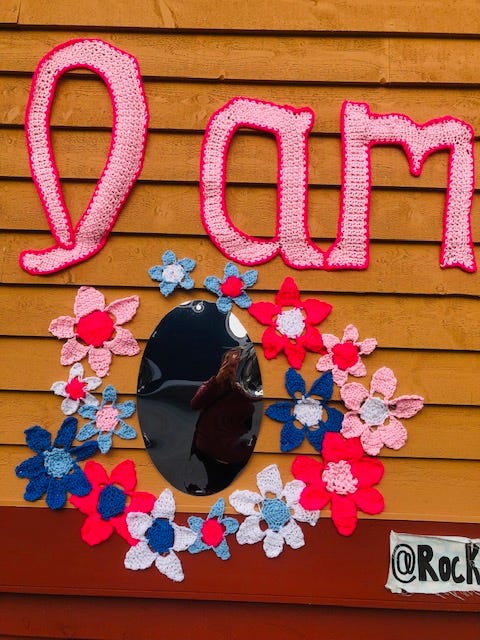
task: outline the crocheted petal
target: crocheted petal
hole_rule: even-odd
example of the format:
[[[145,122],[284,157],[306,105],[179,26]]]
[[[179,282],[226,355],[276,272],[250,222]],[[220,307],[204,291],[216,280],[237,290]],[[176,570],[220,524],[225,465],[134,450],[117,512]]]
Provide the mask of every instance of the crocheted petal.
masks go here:
[[[306,319],[308,323],[317,324],[323,321],[331,313],[332,309],[332,305],[325,302],[314,299],[307,299],[302,302],[303,309],[305,310],[307,317]]]
[[[286,504],[290,508],[297,504],[299,500],[301,494],[306,485],[301,480],[294,480],[285,484],[285,486],[282,495],[285,499]]]
[[[355,412],[348,412],[344,415],[341,430],[342,435],[346,438],[353,438],[360,437],[364,431],[368,429],[368,428],[365,424],[358,416]]]
[[[164,556],[158,554],[155,560],[155,564],[160,573],[161,573],[170,579],[175,582],[180,582],[184,580],[184,575],[181,563],[176,554],[170,550],[169,554]]]
[[[43,428],[39,426],[35,426],[25,430],[25,434],[26,442],[29,448],[36,453],[42,453],[46,450],[50,449],[51,445],[51,435],[48,431]]]
[[[348,379],[348,375],[347,371],[344,371],[333,365],[332,371],[333,379],[334,383],[338,386],[341,387],[346,383]],[[356,374],[351,374],[354,375]]]
[[[49,508],[56,510],[62,508],[65,504],[67,497],[65,483],[63,479],[50,478],[50,481],[48,485],[46,496],[46,502]]]
[[[124,563],[125,568],[133,570],[140,570],[149,568],[155,560],[158,554],[150,549],[146,541],[141,541],[136,545],[131,547],[125,556]]]
[[[110,482],[118,484],[126,491],[133,491],[137,483],[137,480],[134,462],[128,459],[122,461],[111,471],[110,478]]]
[[[348,373],[349,373],[353,376],[358,377],[363,377],[365,376],[367,372],[366,367],[363,362],[359,359],[355,364],[348,368]],[[345,374],[345,381],[346,379],[346,374],[347,372],[341,372]]]
[[[263,499],[261,495],[255,492],[247,490],[235,490],[229,497],[229,502],[234,509],[239,513],[246,516],[257,514],[255,507],[263,501]]]
[[[69,417],[64,420],[58,432],[53,444],[54,447],[58,447],[68,449],[70,448],[75,437],[77,428],[78,420],[72,417]]]
[[[75,400],[71,398],[67,397],[62,401],[61,405],[61,409],[64,414],[65,415],[70,416],[74,414],[78,409],[79,405],[79,400]]]
[[[306,483],[314,483],[318,481],[320,477],[324,467],[319,461],[307,456],[297,456],[294,460],[292,466],[292,473],[295,478]]]
[[[195,541],[188,549],[189,553],[194,554],[196,554],[209,549],[210,547],[207,545],[198,537]]]
[[[211,292],[217,295],[221,295],[220,285],[221,283],[219,279],[217,277],[213,276],[208,276],[204,281],[204,287]]]
[[[83,496],[78,496],[74,495],[70,496],[69,502],[82,513],[86,515],[91,515],[97,513],[97,509],[99,494],[100,493],[98,489],[93,488],[87,495]]]
[[[84,541],[91,546],[96,545],[108,539],[113,532],[112,522],[103,520],[98,514],[93,514],[86,518],[81,528],[81,536]]]
[[[136,294],[128,297],[116,300],[106,307],[105,311],[113,315],[116,320],[115,325],[121,325],[131,320],[136,314],[139,304],[139,298]]]
[[[264,539],[263,544],[263,548],[266,556],[270,558],[274,558],[279,556],[282,551],[284,544],[284,539],[282,533],[269,530],[267,530]]]
[[[186,275],[180,283],[181,287],[184,289],[189,290],[193,288],[194,288],[194,280],[188,275]]]
[[[129,533],[126,523],[126,514],[121,514],[120,516],[111,518],[109,522],[111,523],[114,530],[124,539],[132,546],[136,544],[137,540],[132,537]]]
[[[80,429],[76,437],[77,441],[84,441],[90,438],[99,432],[99,431],[94,422],[88,422]]]
[[[321,452],[325,435],[325,431],[324,428],[318,428],[316,429],[307,429],[306,432],[307,439],[316,451]]]
[[[281,402],[273,403],[265,409],[265,414],[270,418],[276,421],[284,423],[292,419],[292,415],[293,403],[290,401],[283,401]]]
[[[92,487],[90,483],[85,475],[83,470],[79,467],[77,465],[71,474],[65,477],[65,487],[67,491],[73,495],[80,496],[80,497],[85,496],[91,491]]]
[[[281,529],[280,533],[284,539],[288,546],[289,546],[293,549],[301,548],[305,544],[303,531],[292,517],[285,526]]]
[[[239,277],[240,273],[238,268],[234,263],[230,262],[229,262],[225,265],[224,272],[224,276],[225,278],[232,277]]]
[[[214,546],[214,551],[217,556],[218,557],[223,560],[228,560],[230,557],[230,552],[227,541],[224,538],[215,548]]]
[[[88,392],[85,393],[84,403],[91,406],[98,407],[99,403],[98,399],[94,396]]]
[[[341,431],[342,427],[342,423],[345,415],[335,408],[327,406],[326,405],[325,410],[327,415],[327,419],[324,423],[325,431],[337,433]]]
[[[342,342],[345,342],[350,341],[354,343],[358,342],[359,334],[358,330],[353,324],[349,324],[345,329],[343,333]]]
[[[83,379],[84,373],[84,368],[81,363],[75,363],[71,368],[69,373],[68,380],[71,381],[72,379],[77,378]],[[83,381],[85,382],[88,380],[86,379]]]
[[[251,299],[244,291],[242,294],[238,296],[233,299],[236,304],[241,308],[245,309],[250,307],[252,303]]]
[[[176,255],[172,250],[166,250],[162,255],[162,261],[165,266],[167,266],[173,264],[177,262]]]
[[[111,448],[112,444],[112,432],[105,433],[99,433],[97,440],[98,446],[99,451],[103,454],[108,453]]]
[[[178,261],[178,264],[183,268],[186,273],[190,272],[194,269],[196,265],[196,261],[190,258],[183,258]]]
[[[225,509],[225,503],[223,499],[224,498],[219,498],[211,507],[208,515],[208,519],[213,518],[220,518],[223,516]]]
[[[285,377],[285,383],[286,389],[290,396],[295,399],[295,393],[300,393],[301,395],[305,395],[306,391],[305,381],[299,373],[292,368],[287,370]]]
[[[141,540],[144,536],[146,532],[151,526],[153,522],[153,518],[149,514],[141,512],[132,512],[127,515],[126,521],[129,533],[134,539]]]
[[[284,426],[281,431],[280,438],[280,448],[282,452],[288,452],[293,450],[302,444],[304,440],[305,434],[305,428],[297,428],[294,424],[292,420],[286,422]]]
[[[331,351],[333,347],[339,343],[340,341],[338,337],[332,334],[324,333],[322,333],[322,337],[325,348],[329,351]]]
[[[24,500],[33,502],[41,498],[47,491],[50,480],[50,478],[45,474],[36,477],[28,482],[24,494]]]
[[[175,551],[182,551],[186,550],[189,546],[193,544],[197,537],[197,533],[193,531],[189,528],[184,526],[180,526],[172,522],[172,526],[174,530],[174,541],[172,549]]]
[[[327,371],[314,381],[310,390],[309,395],[316,395],[326,400],[330,399],[333,393],[333,376],[331,371]]]
[[[390,410],[392,415],[398,418],[409,418],[417,414],[424,406],[424,398],[417,396],[401,396],[392,401],[394,404]]]
[[[147,492],[133,492],[130,496],[130,503],[126,510],[127,513],[134,512],[140,512],[149,513],[153,508],[155,501],[155,496]]]
[[[377,345],[377,340],[373,338],[368,338],[359,343],[359,351],[361,355],[367,355],[373,352],[375,349]]]
[[[332,511],[332,519],[337,530],[341,535],[348,536],[352,534],[356,527],[357,521],[357,511],[354,499],[352,495],[345,496],[341,496],[337,494],[332,494],[332,503],[331,507]]]
[[[407,440],[407,431],[401,422],[394,417],[390,417],[389,424],[380,426],[377,430],[381,439],[386,446],[392,449],[397,450],[403,447]]]
[[[92,405],[88,403],[79,408],[78,412],[83,418],[94,419],[96,416],[98,409],[98,404],[96,405]]]
[[[68,384],[64,381],[58,381],[56,382],[55,382],[51,385],[50,390],[54,392],[54,394],[59,396],[66,397],[67,397],[66,388],[66,384]]]
[[[300,497],[300,504],[304,509],[312,511],[320,510],[326,506],[332,497],[333,494],[327,491],[323,482],[317,482],[316,484],[308,486],[304,489]]]
[[[88,361],[92,369],[98,376],[103,377],[108,374],[109,368],[111,363],[112,355],[108,349],[104,348],[94,348],[89,351]]]
[[[359,489],[354,495],[356,506],[362,511],[368,514],[373,515],[381,513],[385,507],[384,498],[378,490],[374,488],[367,488],[363,489]]]
[[[288,339],[278,335],[273,327],[268,327],[264,332],[262,336],[262,344],[264,351],[265,358],[270,360],[276,357],[283,349],[286,344],[288,344]]]
[[[153,518],[165,518],[172,521],[175,514],[175,501],[172,493],[170,489],[164,489],[156,501],[153,508],[152,513]]]
[[[273,493],[278,498],[280,497],[283,491],[283,484],[277,464],[271,464],[258,473],[256,477],[258,487],[262,496],[265,497],[267,493]]]
[[[50,333],[59,339],[67,339],[71,338],[75,335],[74,331],[75,323],[75,318],[68,316],[61,316],[51,321],[48,329]]]
[[[231,298],[222,295],[216,300],[216,305],[219,311],[223,313],[227,313],[231,310],[232,306],[232,302]]]
[[[80,344],[75,337],[71,337],[63,346],[61,352],[60,363],[63,365],[69,365],[82,359],[86,356],[89,351],[89,347],[85,345]]]
[[[198,535],[201,531],[202,527],[203,527],[204,519],[198,516],[189,516],[187,521],[188,525],[191,529],[193,531]]]
[[[93,287],[81,286],[77,293],[74,304],[74,311],[76,318],[79,318],[87,315],[94,311],[98,310],[103,311],[105,308],[105,299],[102,293]]]
[[[221,522],[221,523],[225,528],[225,535],[233,534],[237,531],[239,527],[239,523],[235,518],[231,517],[225,517]]]
[[[360,411],[362,404],[370,395],[362,384],[355,382],[344,384],[340,390],[341,397],[348,409],[356,411]]]
[[[380,482],[384,473],[384,468],[382,462],[377,459],[370,459],[364,456],[363,459],[351,463],[352,474],[358,481],[357,489],[360,489],[370,487]]]
[[[370,390],[371,394],[380,393],[388,400],[392,397],[397,385],[397,380],[392,370],[387,367],[382,367],[373,374],[371,381]]]
[[[256,515],[251,515],[246,518],[243,523],[240,524],[236,537],[239,544],[254,544],[262,540],[266,533],[259,527],[260,520],[260,516]]]
[[[113,339],[104,343],[106,348],[110,349],[113,354],[118,355],[126,355],[130,356],[135,355],[139,352],[139,346],[135,338],[129,330],[121,327],[116,327],[116,333]]]
[[[123,439],[129,440],[137,438],[137,434],[134,428],[127,424],[122,420],[120,420],[120,427],[116,432],[115,430],[116,435]]]
[[[316,524],[320,516],[320,510],[308,510],[303,507],[299,504],[297,504],[292,507],[293,512],[292,517],[301,522],[305,522],[313,526]]]
[[[160,292],[166,297],[170,295],[176,288],[178,285],[178,283],[172,282],[168,282],[162,281],[160,284],[159,289],[160,287]]]
[[[161,282],[163,279],[163,271],[164,267],[161,265],[156,265],[148,269],[148,273],[151,279]]]
[[[339,462],[340,460],[355,461],[360,459],[363,455],[363,449],[359,439],[354,439],[346,440],[341,434],[328,432],[325,436],[322,452],[325,463],[332,462]]]
[[[320,357],[316,364],[316,369],[319,371],[327,371],[331,370],[334,366],[332,355],[328,353],[328,354]],[[325,346],[325,334],[322,334],[322,339]]]
[[[304,333],[297,338],[298,343],[300,343],[306,349],[315,353],[320,353],[324,352],[324,346],[321,334],[319,333],[318,329],[307,324]]]
[[[20,478],[25,478],[32,479],[44,474],[45,472],[44,461],[44,457],[40,454],[22,461],[15,469],[16,476]]]
[[[381,436],[381,432],[377,429],[372,429],[367,427],[361,435],[360,437],[362,446],[364,450],[368,455],[375,456],[379,453],[383,446],[383,441]]]
[[[289,342],[287,339],[283,344],[284,349],[287,360],[291,367],[293,367],[296,369],[300,369],[303,363],[306,354],[303,346],[299,344]]]
[[[255,270],[247,270],[241,277],[244,283],[245,287],[250,287],[254,285],[257,281],[258,277],[258,272]]]
[[[280,313],[281,309],[278,305],[268,302],[261,301],[261,302],[252,303],[252,304],[249,308],[249,314],[262,324],[266,325],[270,325],[273,321],[274,317]]]
[[[283,282],[275,298],[275,303],[280,306],[301,306],[300,293],[297,285],[293,278],[289,277],[286,277]]]

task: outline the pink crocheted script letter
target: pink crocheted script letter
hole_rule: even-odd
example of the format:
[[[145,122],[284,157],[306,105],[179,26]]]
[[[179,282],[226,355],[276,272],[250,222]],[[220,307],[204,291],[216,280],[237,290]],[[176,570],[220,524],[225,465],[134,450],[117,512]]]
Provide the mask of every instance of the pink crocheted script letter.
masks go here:
[[[206,129],[201,152],[200,188],[202,221],[213,242],[224,255],[240,264],[251,265],[263,263],[280,253],[287,264],[297,269],[312,268],[322,268],[324,264],[324,252],[312,243],[308,233],[306,216],[307,200],[308,157],[307,138],[313,124],[314,114],[309,108],[298,109],[237,96],[213,114]],[[278,165],[277,232],[272,240],[254,238],[243,233],[233,224],[226,209],[225,187],[227,154],[232,137],[240,127],[259,129],[275,135],[278,153]]]
[[[341,208],[337,238],[334,244],[328,251],[327,269],[365,269],[368,265],[368,234],[371,181],[370,148],[374,145],[386,144],[402,146],[408,158],[411,174],[420,176],[425,159],[432,153],[442,149],[450,150],[440,263],[441,267],[459,267],[468,272],[475,272],[476,268],[471,231],[471,209],[474,190],[473,129],[466,123],[452,117],[444,117],[419,125],[403,114],[372,114],[367,104],[346,101],[342,108],[342,156],[343,170]]]
[[[148,112],[140,73],[136,59],[132,56],[103,41],[94,39],[80,39],[66,42],[51,50],[39,63],[34,75],[26,113],[25,127],[31,172],[38,193],[42,202],[56,245],[40,251],[24,251],[20,257],[20,266],[31,274],[46,274],[58,271],[85,260],[98,252],[103,247],[120,211],[142,168],[148,123]],[[57,82],[64,72],[80,67],[86,68],[100,75],[108,87],[112,102],[114,115],[111,144],[108,157],[89,204],[74,229],[64,199],[50,141],[49,116]]]

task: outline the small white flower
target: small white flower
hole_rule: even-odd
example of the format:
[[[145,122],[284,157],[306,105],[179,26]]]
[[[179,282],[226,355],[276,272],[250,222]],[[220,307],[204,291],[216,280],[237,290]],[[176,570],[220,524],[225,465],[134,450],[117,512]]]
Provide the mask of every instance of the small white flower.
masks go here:
[[[101,385],[102,381],[99,377],[93,376],[84,378],[84,367],[79,363],[75,363],[71,368],[69,374],[68,381],[58,381],[53,383],[50,389],[56,394],[64,398],[61,405],[62,412],[66,415],[73,415],[78,409],[81,401],[88,405],[98,406],[98,400],[89,392],[96,389]]]

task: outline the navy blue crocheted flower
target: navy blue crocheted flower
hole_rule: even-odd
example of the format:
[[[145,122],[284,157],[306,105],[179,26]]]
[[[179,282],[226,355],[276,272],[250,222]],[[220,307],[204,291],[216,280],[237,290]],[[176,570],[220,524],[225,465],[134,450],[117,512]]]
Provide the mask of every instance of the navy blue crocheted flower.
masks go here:
[[[71,446],[77,431],[77,418],[70,417],[64,420],[52,445],[51,440],[51,433],[39,426],[34,426],[25,430],[26,442],[29,447],[36,455],[25,460],[16,467],[15,472],[18,478],[25,478],[29,480],[23,498],[28,501],[36,501],[46,493],[46,504],[52,509],[59,509],[63,507],[67,498],[67,493],[78,496],[86,496],[91,490],[91,485],[77,462],[89,458],[97,451],[98,447],[96,441],[77,446]]]
[[[285,380],[286,389],[292,399],[291,401],[284,401],[272,404],[266,410],[266,415],[274,420],[284,423],[281,433],[280,442],[281,451],[285,452],[293,450],[303,442],[305,437],[317,451],[321,451],[324,437],[327,432],[339,432],[342,426],[343,414],[328,404],[333,392],[333,379],[331,371],[326,372],[313,382],[310,392],[306,392],[305,382],[300,374],[291,367],[286,373]]]

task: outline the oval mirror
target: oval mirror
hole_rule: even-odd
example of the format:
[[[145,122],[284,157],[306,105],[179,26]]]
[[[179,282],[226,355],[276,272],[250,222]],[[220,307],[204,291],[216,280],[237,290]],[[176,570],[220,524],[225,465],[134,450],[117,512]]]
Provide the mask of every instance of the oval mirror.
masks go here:
[[[194,300],[176,307],[162,319],[147,343],[140,367],[137,389],[137,407],[140,425],[146,447],[154,464],[167,481],[179,490],[194,495],[209,495],[227,488],[247,463],[255,447],[261,420],[263,391],[258,361],[254,347],[243,326],[233,313],[221,313],[213,302]]]

